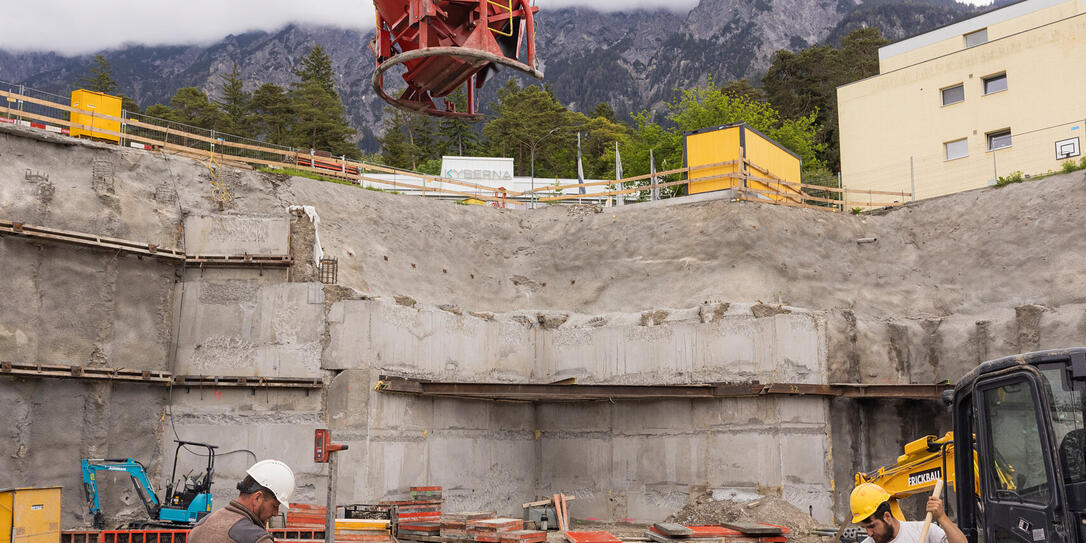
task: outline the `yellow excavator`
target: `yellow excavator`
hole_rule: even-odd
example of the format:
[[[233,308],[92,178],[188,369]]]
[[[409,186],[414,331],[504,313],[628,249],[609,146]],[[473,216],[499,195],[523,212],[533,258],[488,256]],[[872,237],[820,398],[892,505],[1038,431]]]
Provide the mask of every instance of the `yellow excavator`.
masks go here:
[[[953,420],[953,431],[941,437],[929,436],[909,442],[895,464],[856,475],[856,484],[874,483],[890,493],[892,514],[902,519],[899,499],[933,489],[937,480],[943,478],[955,494],[944,501],[955,506],[951,515],[970,543],[983,541],[1005,543],[1086,543],[1086,348],[1071,348],[1020,354],[984,362],[965,375],[944,397]],[[955,449],[973,454],[955,454]],[[841,537],[845,541],[850,526]]]
[[[929,435],[906,444],[902,455],[898,457],[896,463],[867,473],[862,472],[855,474],[855,485],[870,483],[878,485],[889,493],[891,497],[890,505],[892,513],[896,518],[905,519],[898,500],[922,493],[930,494],[934,488],[937,480],[943,479],[948,487],[956,490],[954,433],[948,432],[941,437]],[[997,459],[994,473],[1003,488],[1014,490],[1014,467]],[[973,456],[973,467],[974,475],[980,473],[975,450]],[[979,477],[973,476],[974,493],[980,494]]]

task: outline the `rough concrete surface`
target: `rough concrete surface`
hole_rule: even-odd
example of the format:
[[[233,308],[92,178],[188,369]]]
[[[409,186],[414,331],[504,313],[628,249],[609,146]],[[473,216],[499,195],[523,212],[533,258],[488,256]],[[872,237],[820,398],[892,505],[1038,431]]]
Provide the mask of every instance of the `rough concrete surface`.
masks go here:
[[[577,493],[572,515],[660,520],[705,489],[778,495],[822,521],[843,518],[852,474],[894,461],[905,441],[949,430],[949,420],[933,402],[779,399],[649,403],[511,404],[392,396],[371,390],[380,373],[476,381],[544,382],[575,377],[581,382],[644,384],[756,379],[761,381],[919,383],[955,380],[982,360],[1028,350],[1071,346],[1086,337],[1085,240],[1072,228],[1086,193],[1083,173],[926,200],[882,213],[856,216],[713,199],[608,208],[552,206],[531,211],[501,210],[370,191],[306,179],[232,170],[224,177],[232,202],[220,207],[203,165],[189,159],[68,139],[4,125],[0,137],[0,219],[171,246],[259,252],[290,247],[296,263],[290,270],[191,270],[115,253],[0,237],[0,360],[168,370],[180,374],[321,377],[324,391],[179,390],[140,385],[0,378],[0,408],[16,415],[0,453],[0,486],[64,484],[65,528],[82,524],[77,461],[84,455],[133,456],[148,464],[157,486],[165,476],[173,436],[214,441],[225,452],[214,494],[221,505],[252,458],[280,457],[298,470],[302,501],[323,500],[325,468],[310,462],[311,429],[328,426],[350,447],[341,470],[340,502],[360,502],[395,496],[415,484],[444,484],[450,508],[486,508],[516,515],[515,504],[556,490]],[[339,259],[338,287],[317,284],[311,245],[317,234],[325,254]],[[118,490],[106,508],[116,523],[140,516],[130,491]],[[305,218],[287,215],[289,205],[313,205],[322,218],[317,233]],[[219,235],[198,236],[201,220]]]

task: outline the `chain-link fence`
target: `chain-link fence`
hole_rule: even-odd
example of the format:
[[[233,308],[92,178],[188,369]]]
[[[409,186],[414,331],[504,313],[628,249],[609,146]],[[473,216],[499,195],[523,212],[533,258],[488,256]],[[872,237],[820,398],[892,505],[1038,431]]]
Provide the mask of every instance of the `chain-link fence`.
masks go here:
[[[845,188],[910,193],[915,193],[916,200],[994,185],[1015,176],[1023,178],[1063,171],[1065,162],[1069,160],[1082,161],[1082,146],[1086,141],[1086,119],[1077,119],[1054,125],[1027,129],[1020,132],[1012,128],[968,135],[962,138],[934,145],[928,152],[901,157],[874,167],[862,170],[845,170],[841,179]],[[856,205],[866,205],[861,200]]]

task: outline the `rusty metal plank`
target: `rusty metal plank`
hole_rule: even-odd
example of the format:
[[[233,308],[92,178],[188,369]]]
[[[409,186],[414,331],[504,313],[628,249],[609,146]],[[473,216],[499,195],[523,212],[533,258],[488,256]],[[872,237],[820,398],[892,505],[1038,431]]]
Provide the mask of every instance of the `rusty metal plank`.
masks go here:
[[[0,235],[10,235],[30,240],[58,243],[133,254],[141,257],[146,256],[179,264],[204,267],[290,267],[293,263],[293,258],[289,255],[188,255],[176,249],[164,248],[154,244],[101,236],[59,229],[28,225],[18,222],[0,220]]]
[[[169,372],[159,371],[117,369],[113,368],[91,367],[75,365],[19,364],[4,361],[0,363],[0,375],[4,375],[24,377],[55,378],[141,382],[164,385],[172,382],[172,377]]]
[[[318,389],[323,388],[323,381],[319,378],[267,377],[245,376],[218,376],[196,375],[179,375],[174,377],[172,382],[174,386],[209,388],[285,388]]]

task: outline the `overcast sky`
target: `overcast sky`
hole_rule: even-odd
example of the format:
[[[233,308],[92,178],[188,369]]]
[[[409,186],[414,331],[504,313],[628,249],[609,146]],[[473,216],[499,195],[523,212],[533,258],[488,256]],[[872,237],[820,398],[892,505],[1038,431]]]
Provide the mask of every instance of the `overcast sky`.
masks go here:
[[[134,43],[150,45],[209,44],[229,35],[255,30],[274,30],[291,23],[330,25],[351,28],[370,29],[375,25],[372,3],[365,0],[320,0],[313,2],[294,0],[186,0],[182,1],[150,0],[99,0],[77,3],[70,0],[9,1],[2,11],[4,22],[0,28],[0,51],[53,51],[68,55],[89,53]],[[697,0],[596,0],[592,5],[603,11],[639,8],[667,8],[684,13],[697,4]],[[540,8],[565,7],[586,4],[577,0],[537,0]]]

